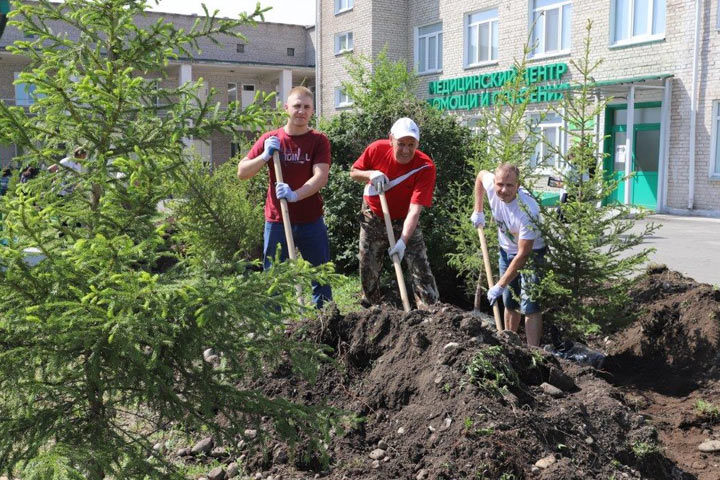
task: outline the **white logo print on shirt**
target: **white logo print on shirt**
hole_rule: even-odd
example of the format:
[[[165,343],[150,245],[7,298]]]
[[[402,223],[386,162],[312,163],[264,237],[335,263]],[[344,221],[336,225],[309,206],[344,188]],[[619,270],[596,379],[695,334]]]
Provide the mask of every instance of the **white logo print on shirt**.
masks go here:
[[[303,164],[311,161],[308,153],[302,154],[299,147],[296,152],[291,150],[283,150],[284,161],[291,163],[298,163]]]

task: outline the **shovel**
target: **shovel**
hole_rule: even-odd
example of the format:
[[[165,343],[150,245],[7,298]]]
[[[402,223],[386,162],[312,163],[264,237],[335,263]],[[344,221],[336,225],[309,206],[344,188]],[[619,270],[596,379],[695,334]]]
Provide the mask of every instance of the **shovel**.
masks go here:
[[[405,312],[410,312],[410,305],[401,265],[401,261],[398,255],[393,255],[392,259],[395,269],[398,284]],[[379,194],[390,247],[391,248],[395,247],[395,240],[388,205],[384,192],[380,192]]]
[[[490,290],[494,285],[492,272],[486,240],[482,226],[477,228],[477,229],[481,244],[481,247],[488,285]],[[496,327],[498,331],[503,331],[503,323],[501,320],[499,306],[496,301],[493,307],[493,311]]]
[[[286,199],[282,198],[280,200],[283,223],[289,258],[296,261],[297,257],[296,250],[292,233],[288,205]],[[273,157],[274,169],[277,182],[284,183],[278,151],[273,151]],[[298,298],[301,304],[302,302],[302,287],[298,284],[296,288]]]

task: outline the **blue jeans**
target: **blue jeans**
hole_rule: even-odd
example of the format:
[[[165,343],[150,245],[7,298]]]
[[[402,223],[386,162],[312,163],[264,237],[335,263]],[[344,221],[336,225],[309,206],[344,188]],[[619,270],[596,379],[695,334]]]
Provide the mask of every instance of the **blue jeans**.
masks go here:
[[[529,274],[521,273],[512,280],[503,294],[503,303],[506,309],[517,311],[526,315],[540,312],[541,308],[538,302],[530,299],[528,292],[532,285],[536,285],[539,281],[539,277],[534,271]],[[514,258],[517,254],[510,254],[500,247],[499,266],[499,275],[501,278]],[[532,251],[530,261],[536,263],[543,262],[546,251],[546,247]],[[520,304],[516,299],[520,297]]]
[[[326,226],[322,217],[313,222],[291,225],[292,234],[296,246],[304,259],[314,266],[318,266],[330,261],[329,241]],[[288,252],[283,223],[266,221],[264,232],[263,265],[265,270],[269,269],[272,261],[275,257],[277,245],[281,244],[281,260],[285,261],[288,257]],[[325,301],[332,300],[331,285],[321,285],[316,282],[312,282],[312,299],[317,308],[321,308]]]

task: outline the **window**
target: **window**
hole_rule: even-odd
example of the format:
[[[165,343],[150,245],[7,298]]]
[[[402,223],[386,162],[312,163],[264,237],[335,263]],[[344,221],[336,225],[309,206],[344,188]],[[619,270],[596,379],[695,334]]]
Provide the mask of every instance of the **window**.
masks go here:
[[[335,108],[342,108],[350,106],[353,103],[345,91],[343,87],[336,87],[335,92]]]
[[[35,97],[34,93],[36,86],[31,84],[23,83],[15,83],[15,106],[28,106],[32,105],[35,101]],[[19,72],[14,72],[14,79],[17,81],[19,77]]]
[[[710,163],[712,170],[711,175],[715,177],[720,177],[720,100],[713,101],[712,130],[712,146],[711,150],[712,158]]]
[[[227,92],[228,92],[227,101],[228,105],[229,105],[233,102],[237,102],[238,98],[238,92],[237,83],[228,83]]]
[[[353,7],[354,0],[335,0],[335,14],[338,14],[352,9]]]
[[[613,16],[611,23],[613,44],[622,44],[640,42],[664,37],[665,29],[665,20],[666,0],[613,0]]]
[[[498,56],[498,9],[492,9],[468,14],[465,21],[466,25],[466,43],[465,66],[468,67],[492,62],[497,60]]]
[[[239,43],[240,44],[236,44],[236,52],[239,53],[244,53],[245,51],[245,44]]]
[[[572,4],[570,0],[531,0],[533,7],[531,18],[533,23],[532,38],[533,56],[569,51],[571,42],[571,18]]]
[[[562,119],[557,115],[549,115],[542,119],[535,117],[533,122],[539,122],[534,127],[538,140],[531,164],[537,167],[543,167],[559,169],[562,167],[559,152],[564,151],[563,132],[564,134]]]
[[[440,72],[442,69],[442,23],[430,25],[416,28],[416,64],[418,73],[423,73]]]
[[[353,32],[344,32],[335,35],[335,53],[336,55],[352,51],[353,49]]]
[[[293,57],[295,54],[295,49],[293,48],[287,48],[287,56]]]

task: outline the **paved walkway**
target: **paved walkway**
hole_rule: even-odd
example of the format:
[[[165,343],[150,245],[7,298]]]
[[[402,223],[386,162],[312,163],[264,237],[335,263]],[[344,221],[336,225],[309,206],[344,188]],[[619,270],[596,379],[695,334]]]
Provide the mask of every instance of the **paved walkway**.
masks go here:
[[[656,248],[656,252],[650,255],[650,261],[667,265],[669,269],[679,272],[699,282],[720,286],[720,219],[716,218],[694,217],[667,215],[652,215],[638,222],[632,231],[640,231],[644,225],[651,222],[662,225],[652,236],[648,237],[644,245]]]

